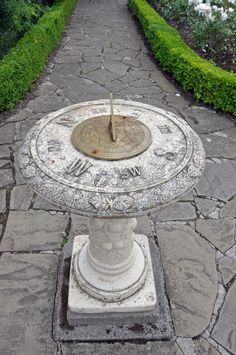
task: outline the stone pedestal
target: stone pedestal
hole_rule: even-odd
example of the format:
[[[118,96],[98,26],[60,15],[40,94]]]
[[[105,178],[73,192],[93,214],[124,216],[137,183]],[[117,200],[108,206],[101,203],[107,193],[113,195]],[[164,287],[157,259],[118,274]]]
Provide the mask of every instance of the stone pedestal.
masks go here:
[[[113,219],[109,218],[89,218],[89,241],[78,251],[74,248],[74,253],[73,267],[79,286],[90,295],[105,302],[116,302],[121,301],[129,297],[139,290],[145,282],[147,274],[146,257],[140,245],[134,240],[135,236],[133,231],[137,224],[136,219],[134,218]]]
[[[55,305],[53,316],[53,336],[55,341],[104,341],[108,340],[112,341],[125,340],[144,339],[149,340],[166,339],[170,338],[173,334],[168,305],[165,292],[162,267],[158,246],[155,242],[153,237],[147,237],[142,235],[136,234],[135,239],[142,249],[147,258],[147,275],[145,283],[136,293],[122,301],[112,302],[105,302],[88,294],[78,284],[73,268],[76,255],[89,240],[89,235],[80,235],[75,237],[73,242],[69,241],[63,249],[59,264]]]
[[[91,320],[99,322],[98,312],[111,321],[110,325],[104,331],[101,327],[97,336],[92,323],[89,328],[95,339],[110,339],[127,337],[116,327],[116,334],[110,334],[112,325],[116,323],[112,313],[128,324],[132,318],[134,323],[143,322],[143,313],[155,312],[155,319],[152,330],[149,313],[146,323],[145,339],[150,339],[150,333],[160,338],[168,333],[157,313],[163,308],[167,322],[167,303],[163,301],[164,293],[163,284],[159,294],[158,273],[161,272],[158,264],[159,271],[153,276],[152,264],[147,237],[140,235],[135,236],[133,231],[136,223],[136,217],[152,213],[163,207],[176,201],[193,188],[201,177],[205,164],[204,149],[198,136],[184,120],[174,114],[152,106],[137,102],[118,100],[113,101],[114,115],[125,118],[130,117],[132,122],[137,120],[146,127],[151,135],[150,145],[145,146],[145,150],[121,160],[111,161],[94,157],[106,142],[101,134],[104,128],[98,118],[102,116],[110,117],[110,102],[106,99],[74,105],[52,113],[40,120],[28,133],[19,152],[19,164],[22,175],[35,192],[45,197],[48,201],[75,213],[90,217],[89,228],[89,236],[80,236],[75,238],[73,250],[71,254],[71,265],[68,306],[68,320],[77,325],[76,317],[80,318],[80,323],[85,327],[78,329],[81,339],[86,339],[87,315],[92,314]],[[125,122],[120,130],[117,122],[117,141],[109,145],[114,152],[118,141],[120,150],[128,151],[131,143],[135,146],[143,145],[147,133],[137,125],[131,126],[128,131]],[[72,133],[83,121],[97,116],[97,125],[86,125],[86,139],[91,139],[92,155],[76,149],[72,142]],[[131,339],[141,337],[130,333],[127,325],[126,332]],[[64,305],[67,300],[65,295],[59,298]],[[59,307],[57,314],[67,313]],[[125,317],[125,312],[130,312],[133,316]],[[66,329],[62,339],[68,339]],[[70,339],[74,340],[72,333]]]
[[[81,235],[74,238],[71,262],[67,316],[69,324],[74,325],[78,325],[81,320],[81,315],[108,313],[118,313],[152,311],[156,305],[156,295],[155,284],[148,240],[147,236],[141,235],[136,235],[133,248],[136,249],[137,245],[140,253],[137,253],[135,263],[126,271],[128,276],[131,275],[131,277],[127,277],[127,282],[121,282],[125,280],[125,270],[121,277],[107,273],[104,275],[99,271],[95,271],[96,278],[94,275],[94,269],[87,267],[88,259],[85,260],[86,267],[86,271],[91,270],[91,279],[94,284],[90,284],[81,277],[81,272],[78,273],[78,264],[83,263],[79,258],[80,252],[88,252],[89,240],[89,236]],[[135,271],[132,266],[137,264],[141,255],[141,264],[144,267],[139,280],[133,279],[135,284],[132,284],[132,274]],[[98,288],[97,284],[101,287],[105,285],[105,290]],[[142,261],[145,254],[145,265]],[[100,282],[96,283],[98,279]]]

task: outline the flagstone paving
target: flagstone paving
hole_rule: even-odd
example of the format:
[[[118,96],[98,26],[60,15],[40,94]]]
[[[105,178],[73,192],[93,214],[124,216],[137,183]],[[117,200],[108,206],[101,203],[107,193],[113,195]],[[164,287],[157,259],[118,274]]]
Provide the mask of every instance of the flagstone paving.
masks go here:
[[[141,354],[175,355],[236,354],[236,253],[235,228],[236,206],[236,125],[230,116],[218,113],[197,103],[182,92],[170,77],[166,76],[158,66],[145,42],[139,26],[128,10],[126,0],[100,0],[96,1],[80,0],[65,30],[60,46],[48,64],[30,99],[26,101],[5,120],[0,123],[0,231],[1,235],[0,252],[0,355],[34,355]],[[207,164],[204,176],[195,189],[175,205],[139,221],[137,231],[151,235],[159,242],[163,264],[167,291],[175,334],[172,340],[138,343],[134,342],[116,343],[56,343],[52,337],[52,316],[55,294],[58,259],[65,241],[79,233],[87,233],[86,218],[62,211],[35,194],[26,186],[17,166],[17,151],[27,131],[44,115],[60,108],[80,102],[108,97],[112,91],[115,98],[127,99],[152,104],[180,115],[199,133],[206,150]]]

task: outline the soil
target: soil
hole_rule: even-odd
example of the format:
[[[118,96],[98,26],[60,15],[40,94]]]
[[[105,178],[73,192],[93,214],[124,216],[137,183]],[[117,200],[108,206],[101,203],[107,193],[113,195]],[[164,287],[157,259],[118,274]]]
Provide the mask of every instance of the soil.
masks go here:
[[[208,60],[214,63],[221,68],[235,73],[236,71],[236,55],[234,54],[230,54],[225,52],[221,52],[217,57],[212,58],[212,53],[209,51],[202,50],[198,48],[197,47],[195,42],[191,35],[191,32],[189,28],[185,26],[184,25],[181,21],[169,19],[167,17],[160,13],[158,6],[155,3],[151,2],[151,4],[155,9],[166,21],[168,23],[178,31],[182,38],[189,46],[191,48],[200,56],[203,58]],[[232,45],[233,48],[236,48],[236,38],[234,38]]]

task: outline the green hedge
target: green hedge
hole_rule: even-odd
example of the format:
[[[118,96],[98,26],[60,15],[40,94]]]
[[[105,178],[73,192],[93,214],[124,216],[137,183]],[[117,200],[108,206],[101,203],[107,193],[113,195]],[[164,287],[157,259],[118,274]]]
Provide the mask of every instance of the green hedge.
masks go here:
[[[22,39],[18,41],[17,45],[0,61],[0,110],[12,109],[16,103],[20,101],[31,87],[34,81],[40,76],[49,55],[58,43],[68,17],[71,13],[78,0],[57,0],[51,8],[38,22],[31,30],[26,33]]]
[[[192,91],[196,99],[212,105],[216,108],[232,113],[236,111],[236,74],[231,73],[216,66],[208,61],[201,58],[190,48],[186,44],[181,38],[179,34],[174,28],[167,24],[163,18],[144,0],[128,0],[128,4],[131,11],[139,20],[143,28],[145,34],[150,44],[155,56],[166,71],[171,72],[175,79],[180,82],[185,90]]]

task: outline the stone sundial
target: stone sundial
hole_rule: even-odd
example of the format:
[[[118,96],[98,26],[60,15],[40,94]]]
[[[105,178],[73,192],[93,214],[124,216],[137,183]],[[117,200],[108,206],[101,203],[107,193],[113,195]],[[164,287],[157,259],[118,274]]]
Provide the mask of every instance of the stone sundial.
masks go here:
[[[137,312],[153,310],[156,304],[156,289],[148,240],[145,235],[135,235],[136,217],[146,215],[174,202],[193,188],[202,175],[205,164],[205,157],[202,144],[198,136],[185,121],[174,114],[152,106],[132,101],[114,100],[99,100],[74,105],[50,114],[37,122],[27,135],[21,148],[19,156],[19,164],[22,175],[34,191],[45,198],[50,202],[70,211],[89,217],[89,236],[79,236],[75,238],[73,247],[68,304],[68,318],[73,321],[82,314],[118,312]]]

